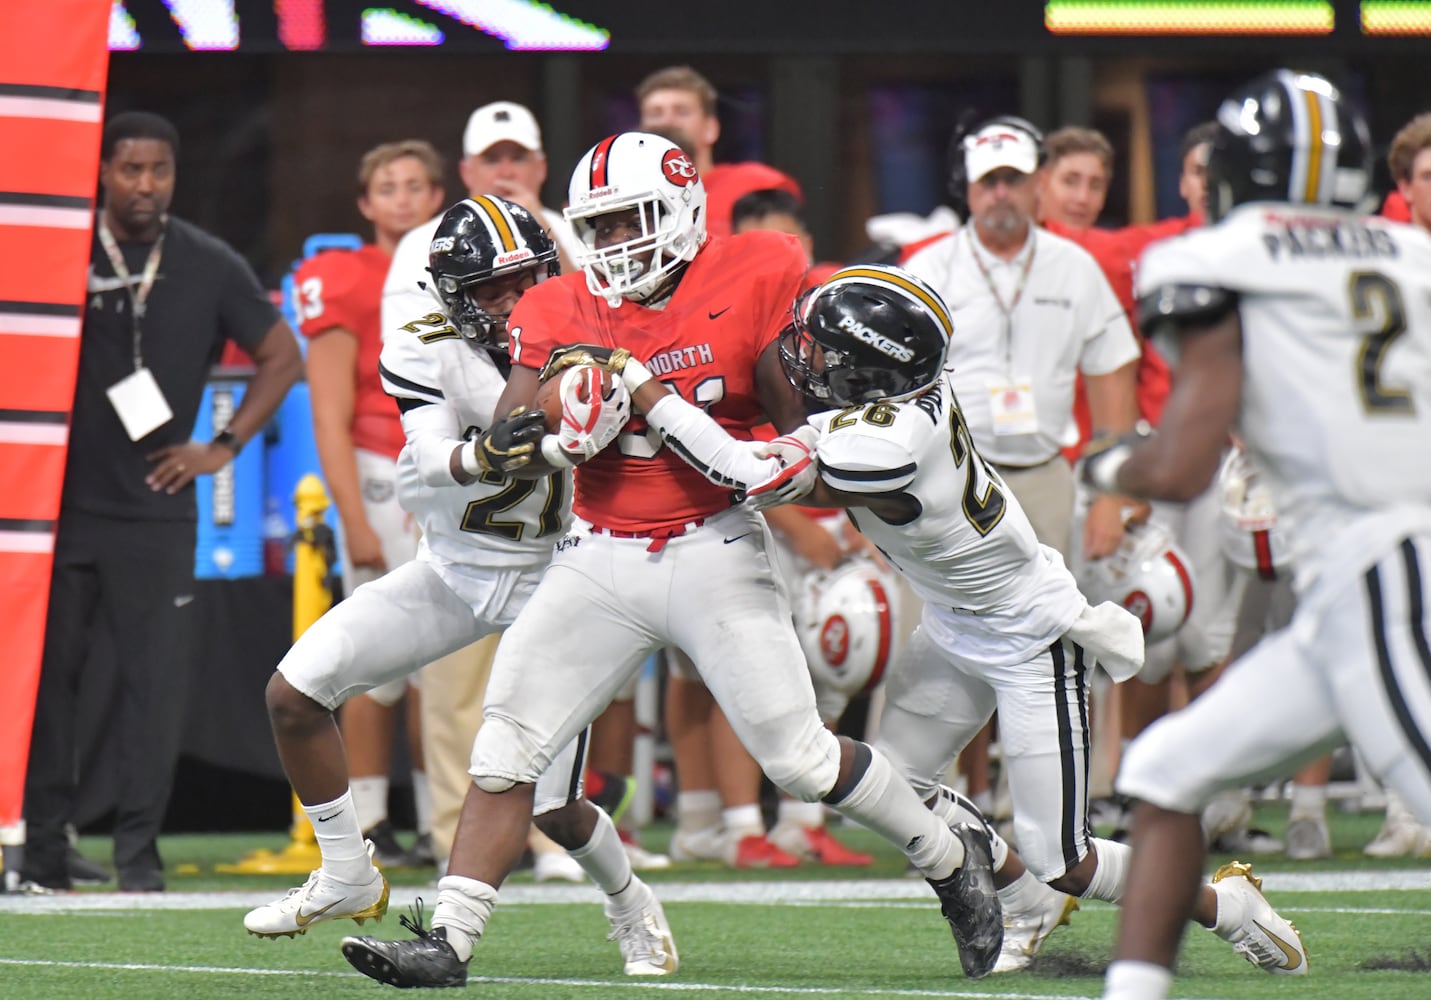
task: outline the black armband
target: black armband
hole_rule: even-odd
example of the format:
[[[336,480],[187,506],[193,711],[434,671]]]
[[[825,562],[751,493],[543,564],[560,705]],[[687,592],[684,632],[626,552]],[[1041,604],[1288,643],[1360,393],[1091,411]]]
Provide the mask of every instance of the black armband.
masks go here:
[[[231,429],[225,428],[213,437],[210,443],[226,448],[232,452],[236,458],[240,452],[243,446],[236,434]]]
[[[1170,323],[1180,327],[1209,325],[1221,319],[1238,306],[1239,298],[1236,292],[1224,288],[1201,285],[1174,284],[1162,286],[1139,298],[1137,304],[1137,318],[1140,327],[1146,334],[1160,326]]]

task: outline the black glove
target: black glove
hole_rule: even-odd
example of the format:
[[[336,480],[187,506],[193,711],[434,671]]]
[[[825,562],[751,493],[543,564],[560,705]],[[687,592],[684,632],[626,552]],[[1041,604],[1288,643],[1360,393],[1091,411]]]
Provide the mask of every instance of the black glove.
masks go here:
[[[539,448],[545,432],[545,413],[539,409],[530,410],[519,406],[506,417],[499,420],[485,433],[472,442],[476,464],[484,471],[508,474],[527,465]]]
[[[539,378],[544,381],[570,367],[585,365],[592,365],[620,375],[620,368],[611,368],[613,349],[605,346],[579,343],[559,346],[553,349],[539,374]],[[623,365],[626,354],[621,352]]]

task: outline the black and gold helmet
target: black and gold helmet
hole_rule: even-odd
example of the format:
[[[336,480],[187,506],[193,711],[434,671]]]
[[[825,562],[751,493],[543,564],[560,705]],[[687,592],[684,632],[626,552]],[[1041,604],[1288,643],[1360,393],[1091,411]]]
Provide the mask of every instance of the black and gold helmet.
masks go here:
[[[1278,69],[1255,79],[1226,98],[1219,107],[1207,166],[1208,210],[1212,222],[1223,218],[1236,206],[1254,201],[1361,208],[1371,189],[1372,149],[1365,119],[1328,80],[1317,74]]]
[[[793,323],[782,332],[779,349],[782,366],[791,384],[817,404],[832,408],[908,399],[934,384],[944,368],[952,326],[947,307],[935,291],[920,279],[894,266],[863,264],[841,269],[820,285],[807,291],[795,302]]]
[[[506,314],[492,314],[480,308],[471,292],[486,282],[525,270],[533,270],[536,282],[559,274],[560,262],[556,246],[540,221],[520,206],[494,195],[462,200],[446,211],[430,242],[428,271],[432,276],[432,288],[450,321],[471,344],[488,350],[506,350]]]

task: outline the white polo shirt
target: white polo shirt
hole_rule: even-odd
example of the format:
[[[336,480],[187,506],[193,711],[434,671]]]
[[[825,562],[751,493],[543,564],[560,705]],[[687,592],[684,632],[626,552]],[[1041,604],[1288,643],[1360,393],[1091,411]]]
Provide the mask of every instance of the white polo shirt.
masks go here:
[[[384,285],[381,309],[381,321],[385,339],[388,330],[431,312],[442,309],[442,305],[433,293],[424,289],[419,282],[430,285],[431,277],[427,270],[430,244],[443,216],[439,215],[404,234],[396,247]],[[543,221],[562,250],[572,259],[582,247],[570,225],[559,212],[543,208]]]
[[[1010,261],[995,256],[981,245],[971,224],[913,254],[902,267],[934,286],[949,307],[954,328],[949,356],[953,384],[976,447],[985,458],[999,465],[1032,466],[1046,462],[1078,437],[1072,413],[1077,370],[1091,376],[1110,373],[1139,358],[1141,351],[1122,308],[1095,259],[1075,243],[1034,226],[1022,250]]]

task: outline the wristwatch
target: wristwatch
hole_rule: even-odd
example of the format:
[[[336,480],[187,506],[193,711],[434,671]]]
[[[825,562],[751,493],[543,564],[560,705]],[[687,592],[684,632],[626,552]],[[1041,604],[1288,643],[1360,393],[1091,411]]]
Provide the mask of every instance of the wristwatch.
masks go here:
[[[216,444],[225,448],[231,451],[235,457],[239,454],[242,448],[242,444],[237,436],[231,429],[226,428],[212,438],[211,444]]]

